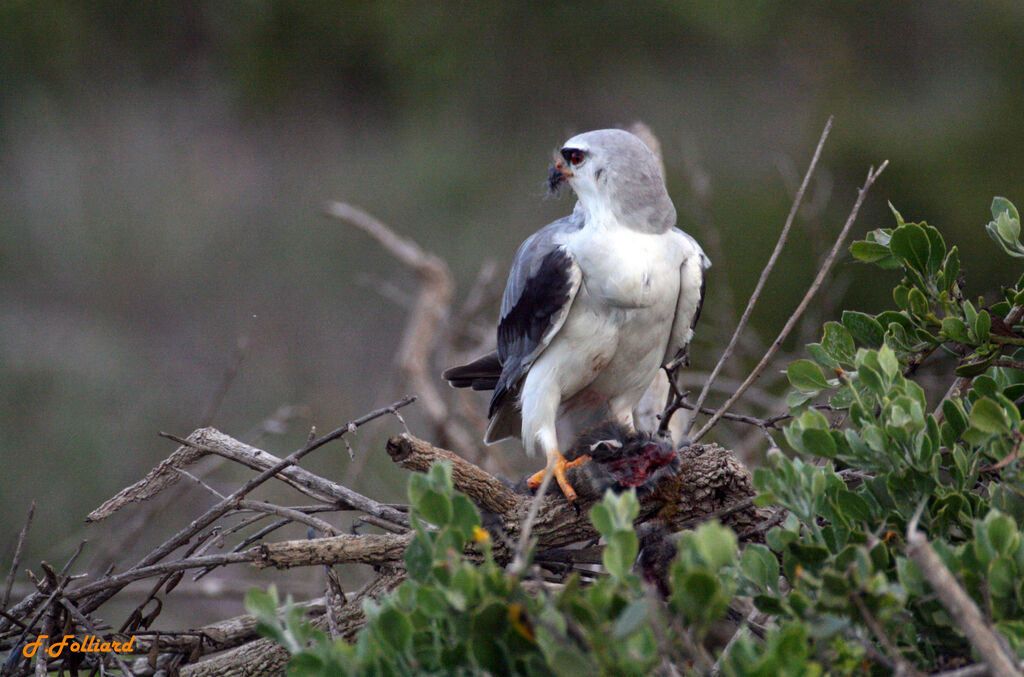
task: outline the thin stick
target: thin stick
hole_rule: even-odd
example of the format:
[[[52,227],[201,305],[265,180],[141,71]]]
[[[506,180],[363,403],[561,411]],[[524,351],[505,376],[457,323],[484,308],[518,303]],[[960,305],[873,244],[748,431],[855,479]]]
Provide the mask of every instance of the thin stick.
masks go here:
[[[12,587],[17,570],[20,564],[24,546],[34,515],[36,503],[33,499],[18,539],[11,567],[0,604],[0,610],[6,610],[9,602]]]
[[[84,627],[86,631],[98,636],[100,634],[88,617],[81,613],[75,605],[65,598],[60,598],[60,603],[70,614],[70,615]],[[116,650],[111,652],[111,654],[114,660],[117,664],[123,675],[129,676],[135,675]],[[96,659],[102,661],[102,656]]]
[[[213,507],[137,563],[132,569],[121,575],[126,576],[141,568],[145,568],[157,562],[190,540],[193,536],[209,526],[235,506],[237,501],[285,468],[295,463],[304,456],[318,448],[348,433],[352,429],[410,404],[416,400],[415,396],[408,396],[391,405],[370,412],[308,444],[261,473]],[[83,613],[90,613],[117,592],[118,586],[100,587],[87,586],[82,590],[91,588],[100,594],[84,603],[82,607]],[[127,578],[125,584],[138,578]]]
[[[990,669],[988,665],[984,663],[977,663],[957,669],[935,673],[931,673],[928,677],[987,677],[990,673]],[[1024,662],[1018,664],[1019,668],[1024,669]]]
[[[245,500],[238,503],[239,509],[265,513],[284,517],[292,521],[301,523],[332,536],[339,534],[338,530],[331,524],[323,520],[293,509],[262,502]]]
[[[888,164],[886,159],[877,170],[870,168],[865,182],[859,192],[853,207],[827,258],[797,308],[789,318],[779,334],[755,368],[739,387],[693,437],[693,441],[699,441],[743,394],[760,375],[774,356],[824,281],[846,239],[869,189]]]
[[[233,384],[248,353],[249,340],[247,334],[242,334],[237,338],[233,360],[226,370],[200,419],[200,427],[208,427],[213,421],[225,397]]]
[[[907,528],[907,554],[918,566],[939,600],[957,622],[958,628],[964,633],[971,645],[988,666],[990,673],[996,677],[1022,677],[1023,673],[1017,667],[1016,662],[1008,655],[998,634],[990,628],[977,605],[966,593],[924,536],[917,528],[921,508],[918,509]]]
[[[537,517],[538,513],[554,474],[554,456],[551,456],[545,474],[535,496],[531,502],[526,518],[523,523],[513,560],[509,568],[510,573],[517,575],[521,574],[526,568],[526,559],[532,527]]]
[[[823,130],[807,171],[795,197],[789,213],[776,245],[766,265],[762,271],[759,279],[736,328],[725,350],[702,388],[695,405],[697,412],[703,406],[712,384],[731,355],[760,295],[768,277],[776,262],[786,242],[790,230],[810,179],[815,169],[822,150],[831,128],[834,119],[830,116]],[[684,438],[692,429],[697,416],[691,416],[683,433]]]
[[[191,569],[254,561],[257,555],[256,550],[249,550],[244,552],[212,555],[206,555],[141,567],[136,567],[122,573],[105,577],[71,591],[64,596],[72,600],[79,600],[95,593],[112,589],[116,590],[132,582],[155,576]]]

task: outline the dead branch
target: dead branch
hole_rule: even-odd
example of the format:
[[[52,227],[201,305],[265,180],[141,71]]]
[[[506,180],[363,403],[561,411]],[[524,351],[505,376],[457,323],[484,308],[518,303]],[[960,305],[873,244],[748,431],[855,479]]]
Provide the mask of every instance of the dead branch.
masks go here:
[[[260,568],[275,567],[279,569],[320,564],[357,563],[378,565],[402,560],[406,548],[412,540],[412,532],[404,534],[370,534],[360,535],[346,534],[325,538],[296,540],[260,545],[255,549],[254,564]]]
[[[728,360],[759,298],[765,283],[783,248],[807,186],[816,166],[825,142],[831,129],[832,117],[830,117],[824,128],[805,176],[794,198],[792,206],[774,249],[771,254],[747,303],[746,308],[723,353],[701,391],[695,405],[697,412],[702,407],[712,384],[723,366]],[[696,420],[696,416],[692,416],[683,433],[690,433]],[[700,440],[700,432],[695,438]]]
[[[471,498],[482,509],[499,514],[505,514],[517,510],[523,498],[510,490],[506,485],[489,473],[451,451],[432,445],[411,435],[403,434],[389,440],[386,448],[393,461],[405,469],[425,473],[435,461],[445,461],[452,465],[453,485]]]
[[[987,665],[991,674],[997,677],[1022,677],[1023,673],[997,633],[989,626],[977,605],[967,594],[939,557],[926,538],[917,528],[920,509],[908,525],[907,536],[907,554],[918,566],[941,602],[964,633],[974,649]]]
[[[12,587],[16,573],[20,564],[24,546],[27,535],[33,521],[36,504],[34,499],[31,504],[24,524],[19,534],[18,540],[16,545],[11,567],[4,589],[3,595],[0,598],[0,610],[6,610],[10,597]]]
[[[652,494],[642,497],[639,523],[660,518],[670,529],[677,530],[692,520],[699,521],[724,509],[730,509],[720,514],[723,522],[740,532],[752,528],[769,516],[767,512],[747,503],[743,509],[730,511],[734,505],[754,496],[749,472],[730,452],[716,445],[693,445],[679,451],[682,463],[678,472],[664,480]],[[452,464],[453,487],[469,496],[481,509],[497,514],[509,540],[515,540],[533,497],[515,493],[487,472],[450,452],[404,433],[388,441],[388,452],[396,463],[408,469],[424,472],[434,460],[446,460]],[[576,505],[571,505],[559,496],[545,496],[532,529],[540,549],[558,548],[597,536],[587,516],[588,508],[602,496],[592,484],[585,464],[569,471],[569,478],[580,494]],[[496,556],[507,555],[495,547]]]
[[[283,673],[286,664],[290,656],[284,647],[269,639],[259,639],[203,661],[181,667],[180,677],[237,677]],[[361,600],[368,598],[377,599],[396,588],[405,578],[404,569],[385,569],[370,584],[356,596],[352,603],[347,604],[340,609],[337,620],[339,636],[348,640],[352,639],[365,622]],[[326,619],[322,615],[312,622],[321,629],[326,629]]]
[[[701,439],[744,393],[749,386],[757,379],[776,353],[824,281],[832,266],[854,222],[867,193],[875,181],[888,165],[888,161],[883,161],[878,168],[870,168],[863,186],[859,189],[857,197],[847,219],[819,271],[797,307],[787,320],[784,326],[763,357],[740,386],[694,436],[695,441]],[[698,400],[698,407],[702,402]]]
[[[411,269],[419,280],[420,288],[402,336],[396,358],[396,363],[405,385],[418,395],[425,412],[443,442],[451,445],[461,453],[468,456],[475,455],[478,446],[471,434],[450,415],[450,411],[439,388],[441,384],[433,367],[432,357],[444,332],[442,327],[449,315],[455,285],[447,264],[435,254],[424,250],[413,240],[399,236],[383,222],[357,207],[339,202],[330,202],[325,205],[325,213],[354,226],[370,236],[400,262]]]

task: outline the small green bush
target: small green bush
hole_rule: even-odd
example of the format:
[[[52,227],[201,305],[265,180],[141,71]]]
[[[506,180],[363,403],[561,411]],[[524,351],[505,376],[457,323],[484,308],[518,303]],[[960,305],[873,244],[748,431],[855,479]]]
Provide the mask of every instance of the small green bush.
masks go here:
[[[947,248],[939,231],[926,223],[907,223],[894,209],[896,228],[876,230],[850,248],[856,259],[903,273],[893,292],[894,308],[874,315],[849,311],[824,326],[821,341],[808,346],[809,357],[788,365],[792,419],[783,431],[794,457],[775,453],[755,473],[759,504],[787,510],[786,518],[766,534],[765,544],[747,543],[740,552],[734,532],[713,522],[680,534],[667,581],[667,600],[657,595],[632,571],[639,544],[632,524],[640,508],[634,493],[608,494],[590,511],[593,524],[605,539],[604,574],[586,585],[574,574],[560,590],[533,586],[496,564],[474,506],[452,489],[450,470],[442,464],[409,479],[415,537],[405,556],[410,579],[384,601],[366,604],[367,625],[354,643],[330,640],[291,611],[278,620],[275,592],[251,591],[247,605],[260,618],[260,630],[290,649],[290,675],[567,674],[640,675],[708,670],[715,660],[724,675],[886,674],[902,660],[925,672],[980,660],[905,550],[906,527],[915,514],[939,555],[1019,657],[1024,655],[1024,546],[1019,527],[1024,515],[1024,488],[1018,456],[1022,440],[1020,401],[1024,400],[1024,337],[1019,328],[1024,301],[1024,278],[1007,287],[993,305],[966,297],[956,247]],[[762,638],[742,628],[725,651],[711,636],[741,595],[769,618]],[[997,197],[988,233],[1011,255],[1024,256],[1017,209]],[[950,390],[939,406],[929,405],[918,377],[922,363],[933,361]]]

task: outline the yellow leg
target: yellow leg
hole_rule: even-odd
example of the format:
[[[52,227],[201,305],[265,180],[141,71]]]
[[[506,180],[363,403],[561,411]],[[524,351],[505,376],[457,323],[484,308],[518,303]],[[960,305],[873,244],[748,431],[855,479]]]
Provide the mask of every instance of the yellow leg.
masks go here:
[[[547,466],[542,470],[529,477],[527,483],[533,490],[540,486],[547,472],[553,472],[555,479],[567,500],[571,502],[576,500],[577,494],[565,475],[567,470],[578,466],[590,460],[590,456],[584,455],[572,461],[567,461],[559,451],[555,450],[551,455]]]

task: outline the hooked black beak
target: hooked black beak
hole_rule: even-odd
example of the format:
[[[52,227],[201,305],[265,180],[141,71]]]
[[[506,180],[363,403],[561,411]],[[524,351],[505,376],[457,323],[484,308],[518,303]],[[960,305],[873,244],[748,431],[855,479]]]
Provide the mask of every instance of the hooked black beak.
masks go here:
[[[563,163],[559,161],[554,164],[549,171],[548,182],[549,193],[553,194],[558,192],[562,185],[566,182],[568,174],[565,171]]]

